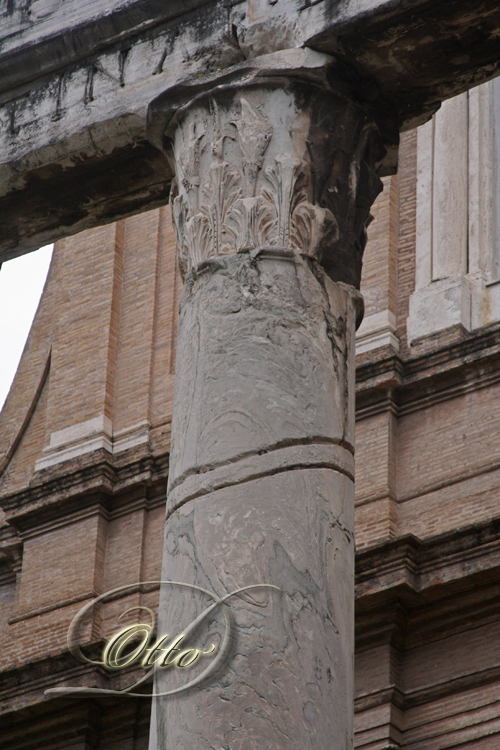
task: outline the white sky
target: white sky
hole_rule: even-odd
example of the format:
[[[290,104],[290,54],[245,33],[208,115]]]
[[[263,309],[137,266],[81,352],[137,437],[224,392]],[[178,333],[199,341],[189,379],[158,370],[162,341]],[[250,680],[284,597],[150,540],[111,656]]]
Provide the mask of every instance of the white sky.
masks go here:
[[[48,245],[28,254],[4,263],[0,270],[0,410],[6,398],[13,379],[42,293],[52,254],[53,245]]]

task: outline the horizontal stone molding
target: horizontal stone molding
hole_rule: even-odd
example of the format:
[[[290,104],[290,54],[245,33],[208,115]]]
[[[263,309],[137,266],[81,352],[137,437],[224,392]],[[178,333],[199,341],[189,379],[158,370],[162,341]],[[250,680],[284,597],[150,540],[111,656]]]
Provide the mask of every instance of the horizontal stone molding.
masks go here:
[[[146,421],[141,422],[114,433],[111,421],[105,415],[62,429],[51,434],[49,445],[44,450],[44,456],[36,461],[35,470],[39,471],[71,459],[102,449],[113,455],[140,445],[145,445],[149,443],[149,436],[150,424]]]
[[[334,470],[354,481],[354,455],[344,447],[337,444],[323,442],[303,445],[286,446],[244,458],[210,470],[205,469],[184,478],[170,491],[167,506],[167,516],[181,505],[196,498],[226,487],[229,487],[283,472],[311,468],[325,468]]]
[[[400,416],[494,385],[500,381],[499,361],[500,357],[500,326],[497,322],[472,335],[464,334],[450,343],[447,331],[438,332],[429,339],[423,339],[413,357],[403,360],[394,353],[376,361],[368,361],[358,365],[356,373],[357,386],[356,419],[360,420],[388,411]]]
[[[400,347],[398,338],[396,334],[396,317],[392,311],[387,309],[364,317],[362,322],[356,333],[356,354],[361,354],[385,346],[390,346],[395,352],[399,353]]]
[[[356,599],[367,603],[372,597],[380,603],[382,596],[396,594],[409,604],[416,604],[415,594],[440,586],[444,590],[446,586],[458,585],[465,589],[467,578],[472,579],[481,575],[490,581],[500,578],[500,532],[498,518],[485,521],[421,540],[410,534],[365,549],[356,555]],[[435,596],[435,602],[440,598]],[[458,600],[456,606],[461,606]]]

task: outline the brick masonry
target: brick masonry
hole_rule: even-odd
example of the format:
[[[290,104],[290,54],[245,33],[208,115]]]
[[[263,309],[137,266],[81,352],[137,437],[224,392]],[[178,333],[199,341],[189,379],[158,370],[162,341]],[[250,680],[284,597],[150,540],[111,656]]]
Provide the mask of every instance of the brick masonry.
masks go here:
[[[63,684],[118,685],[121,678],[76,663],[65,646],[68,623],[81,606],[102,592],[140,580],[157,580],[160,570],[175,361],[176,321],[181,282],[176,270],[174,238],[167,207],[58,241],[46,287],[12,388],[0,418],[0,743],[9,750],[40,747],[142,750],[147,747],[149,701],[43,700],[43,689]],[[381,345],[357,356],[356,511],[357,574],[356,657],[356,747],[365,750],[433,750],[461,747],[471,750],[494,750],[500,740],[500,598],[500,524],[498,508],[500,473],[500,328],[496,324],[469,334],[452,328],[409,348],[406,336],[406,319],[415,276],[416,135],[403,134],[398,176],[385,179],[385,190],[374,206],[362,282],[367,317],[389,310],[394,316],[398,347]],[[139,604],[156,607],[156,588],[102,606],[84,632],[87,646],[98,651],[124,609]]]

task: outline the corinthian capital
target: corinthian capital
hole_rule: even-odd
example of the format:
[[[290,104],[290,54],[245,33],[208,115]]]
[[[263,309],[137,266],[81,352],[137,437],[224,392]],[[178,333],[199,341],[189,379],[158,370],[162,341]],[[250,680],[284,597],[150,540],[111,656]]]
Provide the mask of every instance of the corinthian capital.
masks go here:
[[[333,279],[358,286],[370,207],[382,186],[378,173],[389,150],[398,141],[387,117],[381,117],[350,90],[351,83],[331,57],[308,50],[294,50],[265,56],[240,65],[159,98],[150,110],[150,138],[174,158],[176,177],[172,186],[171,201],[181,272],[186,275],[194,265],[215,256],[254,251],[263,247],[287,247],[320,263]]]

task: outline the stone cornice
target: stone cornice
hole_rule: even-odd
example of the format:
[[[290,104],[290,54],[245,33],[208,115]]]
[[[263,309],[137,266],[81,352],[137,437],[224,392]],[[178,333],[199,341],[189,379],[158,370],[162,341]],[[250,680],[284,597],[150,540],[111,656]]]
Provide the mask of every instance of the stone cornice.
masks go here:
[[[149,506],[165,502],[166,482],[168,471],[168,454],[155,457],[149,455],[127,456],[128,460],[114,461],[108,453],[102,450],[86,456],[84,460],[76,459],[40,472],[27,488],[0,498],[0,504],[6,514],[6,521],[25,536],[42,525],[45,530],[55,524],[70,522],[74,514],[101,512],[116,513],[122,506],[142,502]]]
[[[130,669],[117,677],[101,668],[79,663],[66,649],[60,653],[50,654],[40,659],[28,662],[20,666],[12,665],[0,671],[0,700],[1,712],[7,720],[10,712],[8,707],[10,703],[16,702],[15,711],[42,702],[46,706],[43,691],[56,685],[70,683],[75,685],[88,686],[96,685],[120,689],[120,682],[124,679],[132,682],[143,674],[138,670]],[[85,645],[85,650],[91,659],[100,659],[103,645],[102,640]],[[51,698],[51,705],[67,706],[68,698]],[[77,701],[86,700],[81,695]],[[70,697],[69,702],[75,702]],[[0,728],[3,723],[0,718]],[[144,697],[144,701],[150,700]]]
[[[38,23],[36,43],[33,38],[32,23],[28,23],[25,28],[15,35],[11,34],[7,44],[1,39],[8,51],[2,54],[4,69],[0,86],[0,91],[4,92],[11,86],[20,87],[35,79],[59,70],[64,67],[74,65],[89,57],[89,49],[95,58],[103,49],[107,50],[116,46],[120,49],[137,42],[137,37],[151,33],[152,29],[169,23],[192,12],[211,4],[211,0],[171,0],[168,4],[158,0],[125,3],[111,14],[105,6],[90,8],[80,21],[67,28],[61,33],[61,25],[50,20],[51,12],[45,15],[50,17]],[[18,37],[13,43],[12,36]]]
[[[389,347],[370,355],[363,355],[357,359],[356,379],[357,385],[357,399],[356,410],[357,418],[362,418],[391,409],[397,416],[489,386],[500,380],[500,326],[498,322],[466,336],[452,344],[447,343],[445,335],[433,337],[432,346],[409,358],[405,359]]]
[[[356,554],[356,613],[357,647],[373,646],[374,641],[391,642],[399,648],[440,637],[451,629],[455,632],[470,626],[471,618],[482,622],[499,616],[500,604],[498,595],[500,578],[500,519],[495,518],[423,540],[408,535],[365,549]],[[406,625],[411,620],[412,625],[406,633]]]
[[[477,688],[484,685],[497,683],[500,678],[500,667],[495,666],[490,668],[484,669],[452,679],[444,683],[428,684],[421,688],[403,691],[394,684],[388,687],[364,693],[359,693],[355,699],[355,714],[386,704],[391,704],[404,711],[419,705],[436,701],[450,695]]]

